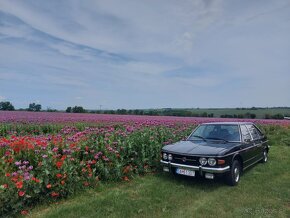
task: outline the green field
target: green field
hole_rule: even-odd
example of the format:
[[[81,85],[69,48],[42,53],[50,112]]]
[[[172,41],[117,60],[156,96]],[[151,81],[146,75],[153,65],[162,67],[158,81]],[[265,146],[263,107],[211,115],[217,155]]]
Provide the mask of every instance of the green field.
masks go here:
[[[204,109],[200,108],[202,109],[190,109],[193,113],[197,113],[201,114],[205,112],[208,114],[214,113],[214,117],[219,117],[222,115],[227,114],[231,115],[238,114],[244,114],[248,113],[252,114],[256,114],[256,118],[261,119],[265,118],[265,114],[273,115],[278,114],[286,115],[290,115],[290,108],[266,108],[250,109],[246,109],[226,108],[208,109]]]
[[[263,119],[284,119],[284,117],[290,117],[290,107],[261,108],[257,108],[254,107],[250,108],[169,108],[157,109],[135,110],[131,110],[127,111],[123,109],[125,111],[117,111],[114,113],[125,114],[131,114],[152,115],[167,116],[200,117],[210,117],[241,118],[249,118],[254,119],[252,118]]]
[[[44,205],[38,207],[31,211],[29,217],[290,217],[290,173],[289,169],[290,161],[290,129],[269,126],[264,129],[267,133],[271,147],[269,155],[269,161],[265,164],[259,164],[248,170],[244,173],[238,186],[234,187],[230,187],[224,184],[223,180],[219,179],[212,181],[201,179],[195,179],[180,177],[175,177],[165,173],[159,172],[141,177],[137,177],[129,182],[113,183],[100,183],[97,189],[91,189],[62,201],[58,204]]]

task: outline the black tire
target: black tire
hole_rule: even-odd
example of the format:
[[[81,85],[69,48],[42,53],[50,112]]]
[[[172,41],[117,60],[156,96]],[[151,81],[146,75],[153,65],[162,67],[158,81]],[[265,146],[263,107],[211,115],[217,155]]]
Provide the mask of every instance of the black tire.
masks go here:
[[[240,179],[241,173],[241,165],[239,161],[238,160],[234,160],[231,167],[229,172],[226,175],[226,181],[228,185],[232,186],[236,186],[238,183]]]
[[[263,160],[262,158],[261,163],[266,163],[268,160],[268,151],[266,150],[264,150],[263,155]]]

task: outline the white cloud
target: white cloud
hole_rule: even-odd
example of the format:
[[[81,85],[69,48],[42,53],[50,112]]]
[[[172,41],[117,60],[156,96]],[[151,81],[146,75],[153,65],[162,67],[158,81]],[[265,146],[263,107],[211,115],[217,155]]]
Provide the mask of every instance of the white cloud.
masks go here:
[[[169,106],[190,106],[191,102],[186,100],[194,93],[200,93],[201,97],[196,100],[200,107],[210,104],[233,105],[242,99],[246,104],[257,105],[285,104],[290,101],[287,95],[290,64],[289,60],[290,54],[289,31],[290,13],[287,1],[278,1],[252,2],[251,7],[243,1],[199,0],[191,1],[163,0],[133,1],[125,0],[121,1],[67,1],[63,2],[13,1],[0,1],[1,20],[0,29],[0,83],[2,94],[6,96],[12,92],[15,99],[26,99],[22,96],[36,96],[30,99],[40,99],[42,95],[47,102],[62,102],[73,106],[73,101],[82,96],[82,102],[92,108],[91,104],[105,104],[105,107],[114,107],[130,105],[132,107],[148,107],[156,105]],[[182,72],[177,76],[164,75],[174,69],[188,70],[193,76],[186,77]],[[226,97],[219,101],[220,96],[232,96],[231,103]],[[253,87],[256,94],[248,95]],[[266,93],[269,99],[259,97]],[[37,92],[39,88],[43,93]]]

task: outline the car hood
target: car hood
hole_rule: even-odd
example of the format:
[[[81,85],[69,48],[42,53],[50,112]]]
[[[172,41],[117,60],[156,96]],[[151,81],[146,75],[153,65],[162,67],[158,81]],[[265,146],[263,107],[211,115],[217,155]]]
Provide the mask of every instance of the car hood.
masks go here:
[[[170,153],[170,152],[178,154],[197,155],[197,156],[201,155],[216,156],[223,155],[229,151],[233,150],[237,145],[237,143],[226,143],[214,141],[206,141],[208,142],[200,141],[180,141],[173,144],[166,145],[161,149]]]

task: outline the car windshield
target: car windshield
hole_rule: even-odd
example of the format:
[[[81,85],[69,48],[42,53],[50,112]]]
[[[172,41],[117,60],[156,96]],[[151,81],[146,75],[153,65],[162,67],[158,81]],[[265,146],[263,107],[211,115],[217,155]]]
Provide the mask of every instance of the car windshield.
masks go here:
[[[240,141],[240,137],[239,126],[234,124],[203,124],[199,126],[198,126],[188,139],[189,140],[214,140],[233,141]]]

